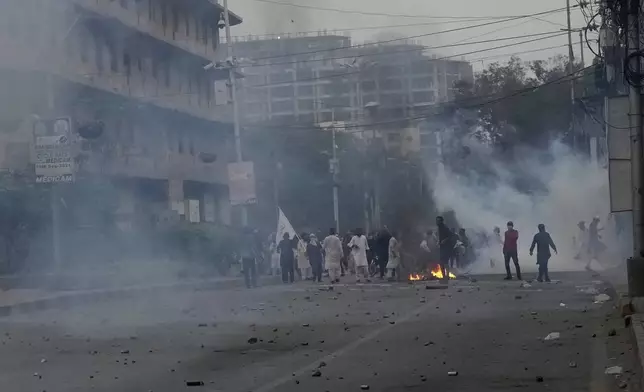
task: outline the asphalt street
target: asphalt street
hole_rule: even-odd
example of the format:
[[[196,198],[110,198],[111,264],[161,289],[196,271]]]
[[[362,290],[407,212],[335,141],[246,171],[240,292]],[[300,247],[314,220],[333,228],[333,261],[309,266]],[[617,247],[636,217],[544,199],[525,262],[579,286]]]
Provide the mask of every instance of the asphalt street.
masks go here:
[[[523,287],[518,281],[504,282],[500,276],[482,276],[472,280],[456,280],[445,290],[432,283],[345,283],[332,289],[307,282],[254,289],[182,291],[124,300],[0,319],[0,390],[8,392],[77,392],[96,391],[153,392],[200,391],[260,392],[372,391],[597,391],[638,390],[635,358],[629,334],[612,303],[595,304],[591,288],[604,292],[606,285],[587,273],[552,274],[561,282]],[[622,366],[622,375],[604,375],[606,367]],[[560,332],[559,340],[543,341],[550,332]]]

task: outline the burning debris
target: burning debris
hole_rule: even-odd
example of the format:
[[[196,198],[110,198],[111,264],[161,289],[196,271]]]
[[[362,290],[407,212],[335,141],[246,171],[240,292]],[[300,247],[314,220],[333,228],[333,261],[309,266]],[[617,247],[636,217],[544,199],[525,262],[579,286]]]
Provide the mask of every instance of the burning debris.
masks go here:
[[[444,277],[440,265],[436,264],[432,270],[427,274],[418,273],[416,274],[410,274],[408,280],[411,281],[422,281],[438,279],[443,279]],[[456,275],[449,271],[449,279],[456,279]]]

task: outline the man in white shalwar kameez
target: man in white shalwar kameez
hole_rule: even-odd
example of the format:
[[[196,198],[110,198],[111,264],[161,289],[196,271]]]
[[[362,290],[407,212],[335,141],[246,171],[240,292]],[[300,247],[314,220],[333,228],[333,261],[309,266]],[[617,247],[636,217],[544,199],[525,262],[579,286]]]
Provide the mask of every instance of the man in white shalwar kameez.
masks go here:
[[[312,272],[311,265],[308,258],[306,250],[306,244],[305,242],[308,238],[308,234],[302,233],[300,239],[297,244],[296,253],[297,266],[301,280],[306,280],[310,279],[312,275],[311,272]]]
[[[388,248],[389,255],[388,262],[386,267],[390,274],[389,280],[396,280],[396,273],[398,270],[398,277],[400,278],[399,268],[400,266],[400,243],[397,238],[397,234],[395,231],[391,233],[391,237],[389,241]]]
[[[356,273],[356,281],[360,283],[360,275],[362,274],[366,281],[369,282],[368,275],[368,261],[366,252],[369,248],[367,239],[364,235],[362,229],[356,229],[356,235],[354,235],[348,245],[351,251],[355,265]]]
[[[331,283],[337,283],[340,281],[341,269],[341,261],[343,254],[343,249],[341,239],[337,236],[335,228],[331,228],[329,231],[329,235],[323,240],[323,248],[325,255],[325,268],[328,269]]]

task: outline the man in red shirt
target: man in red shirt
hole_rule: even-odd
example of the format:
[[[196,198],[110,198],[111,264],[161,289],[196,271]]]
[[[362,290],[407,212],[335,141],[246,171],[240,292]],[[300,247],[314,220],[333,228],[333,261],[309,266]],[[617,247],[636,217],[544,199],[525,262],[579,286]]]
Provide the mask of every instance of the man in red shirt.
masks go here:
[[[522,281],[520,268],[518,260],[518,241],[519,235],[518,231],[514,229],[513,221],[509,221],[507,224],[507,230],[505,233],[503,248],[503,252],[505,261],[506,275],[505,280],[511,280],[512,276],[510,268],[510,260],[512,260],[515,266],[517,278]]]

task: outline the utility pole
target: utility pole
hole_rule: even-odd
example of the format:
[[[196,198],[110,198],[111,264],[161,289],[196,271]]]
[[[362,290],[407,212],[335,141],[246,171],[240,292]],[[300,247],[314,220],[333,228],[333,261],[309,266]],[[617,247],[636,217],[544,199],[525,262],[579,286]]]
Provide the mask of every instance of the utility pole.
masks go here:
[[[336,233],[340,234],[339,213],[339,192],[338,188],[339,184],[338,181],[339,163],[337,157],[336,131],[335,122],[335,109],[332,109],[332,158],[331,167],[333,178],[333,196],[334,218]]]
[[[644,184],[644,171],[642,166],[643,150],[642,113],[639,81],[632,80],[629,84],[629,121],[631,145],[631,168],[633,215],[633,256],[627,265],[629,289],[631,295],[643,295],[642,270],[641,263],[644,256],[644,232],[642,226],[644,222],[644,203],[642,191]],[[639,18],[640,0],[629,0],[627,32],[628,36],[628,55],[638,52],[640,47],[639,40]],[[627,57],[625,61],[631,75],[639,75],[641,69],[639,56]]]
[[[571,13],[570,0],[566,0],[567,16],[567,24],[568,44],[569,54],[568,73],[570,76],[570,85],[571,107],[569,130],[572,138],[573,150],[576,146],[576,139],[574,123],[575,119],[574,113],[575,107],[575,78],[571,77],[574,71],[574,56],[572,38]]]
[[[56,271],[60,271],[62,265],[60,233],[61,227],[60,222],[61,218],[60,203],[60,185],[54,181],[51,185],[50,194],[50,204],[52,216],[52,234],[53,260]],[[55,83],[53,75],[49,74],[46,76],[47,100],[47,107],[48,111],[47,116],[51,118],[55,117],[56,104],[55,102],[56,98]]]
[[[580,48],[581,66],[584,67],[585,65],[584,52],[584,48],[583,39],[584,29],[580,29],[579,32],[579,40]]]
[[[230,21],[228,4],[228,0],[223,0],[225,29],[227,49],[227,60],[230,61],[229,68],[229,78],[233,111],[234,132],[236,156],[237,163],[243,161],[241,141],[241,134],[239,114],[239,109],[237,100],[236,81],[236,62],[233,56],[233,50],[230,26]],[[247,226],[248,222],[248,213],[246,205],[241,205],[241,218],[242,226]]]

